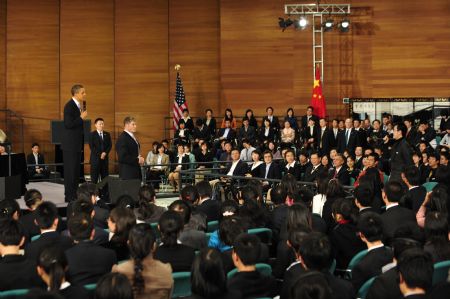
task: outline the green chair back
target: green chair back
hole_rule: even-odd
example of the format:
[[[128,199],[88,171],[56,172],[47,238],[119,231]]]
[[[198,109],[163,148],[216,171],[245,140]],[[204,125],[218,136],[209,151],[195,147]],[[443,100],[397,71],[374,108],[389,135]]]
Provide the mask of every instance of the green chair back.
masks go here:
[[[191,273],[189,272],[173,272],[172,276],[174,280],[174,287],[172,295],[172,298],[183,297],[190,296],[191,294]]]
[[[361,251],[354,256],[349,263],[348,267],[346,268],[349,270],[351,270],[367,255],[368,251],[367,249]]]
[[[248,232],[250,234],[254,234],[258,236],[260,238],[261,242],[268,244],[271,244],[272,238],[272,230],[267,228],[252,228],[254,229],[249,229]]]
[[[385,174],[383,176],[384,180],[384,184],[386,184],[388,182],[389,178],[389,176]]]
[[[272,269],[270,265],[269,264],[261,263],[257,263],[255,266],[257,271],[261,273],[262,275],[266,276],[270,276],[272,273]],[[227,278],[229,279],[233,277],[238,271],[237,268],[235,268],[227,273]]]
[[[437,185],[437,182],[427,182],[422,185],[426,188],[427,193],[428,192],[431,192],[433,188]]]
[[[29,290],[27,289],[14,289],[16,290],[12,290],[4,291],[0,292],[0,298],[5,298],[13,296],[22,296],[28,294]]]
[[[350,186],[353,186],[356,180],[354,180],[356,179],[352,177],[351,179],[350,177]]]
[[[446,260],[446,261],[439,262],[434,264],[434,268],[432,284],[434,285],[441,282],[446,280],[448,276],[448,274],[450,267],[450,260]]]
[[[158,228],[158,223],[152,223],[150,224],[154,234],[157,239],[160,239],[161,235],[160,236],[160,232]]]
[[[356,298],[359,298],[364,299],[366,296],[371,286],[376,278],[377,277],[372,277],[363,284],[360,288],[357,294]]]
[[[84,285],[84,288],[89,291],[94,291],[96,288],[96,283],[92,283],[94,284],[90,284]]]
[[[34,241],[39,239],[41,235],[36,235],[32,237],[31,236],[31,241]]]
[[[219,221],[211,221],[207,223],[207,232],[213,232],[217,230],[218,230],[219,226]]]
[[[334,273],[336,269],[337,264],[336,259],[333,259],[333,260],[330,266],[329,271],[331,274],[335,274]]]

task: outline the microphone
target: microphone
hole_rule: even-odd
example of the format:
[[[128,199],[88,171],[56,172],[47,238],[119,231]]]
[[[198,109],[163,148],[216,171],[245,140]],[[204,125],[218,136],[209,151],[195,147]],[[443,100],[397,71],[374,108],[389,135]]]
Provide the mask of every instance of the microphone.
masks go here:
[[[82,106],[83,104],[82,108],[83,106],[82,110],[85,111],[86,111],[86,101],[83,101]]]

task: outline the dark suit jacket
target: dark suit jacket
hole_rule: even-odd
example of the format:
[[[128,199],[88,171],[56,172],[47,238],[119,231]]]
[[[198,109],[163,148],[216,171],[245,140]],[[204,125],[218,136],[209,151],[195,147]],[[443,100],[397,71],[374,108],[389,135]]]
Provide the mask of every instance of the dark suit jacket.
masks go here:
[[[180,163],[184,163],[181,165],[181,169],[184,170],[190,169],[189,168],[189,164],[183,164],[186,163],[190,163],[190,160],[188,155],[184,155],[182,158],[182,162]],[[171,171],[175,171],[177,164],[173,164],[171,167]],[[174,163],[178,163],[178,155],[175,159]]]
[[[391,174],[394,173],[400,174],[403,169],[408,166],[412,166],[413,164],[412,155],[414,151],[408,142],[403,138],[394,142],[391,151],[391,159],[390,163],[391,169]]]
[[[395,267],[378,276],[374,281],[371,287],[370,287],[366,296],[366,299],[403,299],[403,296],[400,290],[398,282],[399,276],[396,267]]]
[[[174,246],[170,247],[163,245],[159,246],[156,250],[154,254],[154,258],[164,263],[170,263],[173,272],[178,272],[189,271],[191,270],[191,266],[194,260],[195,256],[195,252],[194,248],[181,244],[177,244]]]
[[[59,246],[63,251],[65,251],[73,246],[73,241],[69,238],[61,235],[57,232],[48,232],[41,234],[38,239],[29,243],[26,248],[25,251],[27,258],[33,261],[37,261],[40,254],[42,250],[51,245]]]
[[[339,153],[343,153],[346,149],[352,154],[354,153],[355,149],[359,144],[358,135],[358,133],[352,128],[350,132],[349,140],[347,145],[345,136],[346,130],[346,129],[341,130],[338,135],[337,145],[337,149]]]
[[[256,270],[251,272],[240,272],[236,273],[233,277],[228,280],[227,284],[229,291],[239,291],[242,295],[243,298],[273,297],[277,294],[276,285],[276,280],[271,276],[264,276]]]
[[[244,126],[243,125],[240,129],[239,127],[238,135],[238,139],[241,143],[244,138],[247,139],[248,139],[253,145],[256,138],[256,130],[254,127],[250,126],[246,129],[248,130],[246,131]]]
[[[95,283],[105,274],[110,273],[113,265],[117,263],[116,253],[113,250],[107,249],[95,244],[91,241],[82,241],[66,251],[66,255],[68,262],[68,270],[66,274],[68,280],[71,284],[78,285],[83,285]]]
[[[90,152],[91,150],[90,157],[90,163],[97,162],[97,164],[100,159],[101,153],[104,152],[108,155],[107,156],[104,158],[107,159],[112,146],[111,137],[109,133],[110,132],[103,131],[103,140],[100,136],[96,130],[90,133],[89,140]]]
[[[76,151],[81,152],[83,147],[83,121],[81,117],[80,118],[81,113],[78,107],[72,98],[65,104],[64,111],[64,127],[61,142],[61,146],[64,151]]]
[[[325,277],[332,292],[332,294],[331,298],[334,299],[350,299],[355,298],[355,294],[356,290],[355,290],[350,282],[346,280],[337,277],[328,272],[325,272]]]
[[[330,177],[338,179],[341,184],[344,185],[350,185],[350,175],[345,167],[345,163],[340,169],[338,173],[336,175],[336,171],[334,168],[330,169]]]
[[[248,165],[247,163],[242,161],[243,160],[239,160],[232,174],[235,176],[245,176],[245,175],[248,171]],[[226,170],[224,174],[227,174],[230,170],[232,166],[232,163],[228,163]]]
[[[64,297],[66,299],[88,299],[91,297],[88,290],[82,286],[78,286],[70,285],[70,286],[64,289],[58,291],[58,293]]]
[[[313,130],[313,134],[311,134],[311,130],[309,126],[304,128],[303,130],[303,134],[304,142],[308,141],[311,138],[315,139],[314,140],[313,145],[316,146],[319,144],[320,136],[320,126],[316,125],[314,125]]]
[[[301,118],[301,120],[302,128],[306,128],[308,125],[308,120],[307,115],[303,115]],[[315,121],[315,126],[319,126],[319,118],[315,115],[314,114],[310,117]]]
[[[383,237],[387,244],[388,244],[393,237],[396,229],[406,223],[416,223],[416,219],[415,215],[413,211],[403,207],[399,206],[395,206],[386,210],[381,216],[382,221],[383,225]]]
[[[207,216],[207,222],[219,220],[220,203],[216,200],[208,199],[196,207],[196,212],[200,212]]]
[[[265,127],[260,127],[259,129],[258,136],[258,140],[260,144],[264,143],[265,142],[274,141],[275,139],[275,131],[273,127],[270,127],[269,131],[268,136],[265,136]]]
[[[270,179],[281,179],[281,173],[279,165],[275,162],[274,161],[270,164],[269,169],[267,174],[267,178]],[[260,172],[259,177],[264,178],[266,178],[266,169],[267,165],[264,163],[263,163],[261,169],[260,167],[261,174]]]
[[[234,141],[234,140],[236,137],[236,131],[234,129],[230,128],[230,130],[227,135],[226,140],[230,141]],[[226,128],[220,128],[217,134],[217,138],[219,138],[223,136]]]
[[[124,131],[119,136],[116,143],[116,151],[118,156],[119,168],[119,177],[122,179],[141,179],[141,172],[140,167],[138,162],[139,150],[139,145],[135,141],[128,133]]]
[[[331,242],[337,264],[337,269],[346,269],[351,259],[358,253],[366,248],[366,246],[357,235],[357,229],[355,225],[351,223],[345,224],[339,224],[334,227],[330,234],[330,242]]]
[[[27,165],[36,165],[35,157],[34,157],[33,153],[31,153],[27,155]],[[45,164],[44,154],[38,153],[38,164]],[[35,166],[29,166],[28,169],[28,171],[30,175],[34,175],[36,173],[35,168]],[[39,166],[39,168],[47,169],[46,168],[48,167],[44,166]]]
[[[337,149],[338,144],[338,140],[339,132],[341,132],[342,131],[338,129],[338,131],[336,137],[335,137],[334,133],[334,129],[332,128],[329,129],[328,140],[329,140],[328,142],[330,147],[330,151],[332,148],[336,148]],[[328,152],[327,155],[329,154]]]
[[[391,262],[393,258],[392,250],[385,247],[381,247],[372,250],[368,252],[366,256],[353,268],[352,273],[352,283],[355,290],[359,290],[360,287],[369,279],[380,274],[383,266]]]
[[[197,127],[193,129],[193,139],[203,139],[207,141],[210,140],[211,136],[208,126],[204,125],[203,126],[202,128]]]
[[[214,118],[213,117],[210,121],[209,125],[207,125],[209,132],[211,136],[215,136],[216,134],[216,128],[217,124],[216,123],[216,119]],[[204,118],[203,121],[206,127],[206,118]]]
[[[401,204],[405,207],[412,210],[416,214],[423,202],[425,198],[427,191],[426,193],[426,188],[422,186],[418,186],[408,191],[407,192],[402,199]]]
[[[323,171],[323,165],[319,164],[315,169],[313,172],[313,165],[310,165],[306,168],[303,179],[301,180],[308,182],[314,182],[317,178],[317,177],[321,175]]]
[[[35,261],[28,260],[25,256],[21,255],[6,255],[0,259],[0,291],[3,291],[17,289],[25,289],[37,287],[41,288],[45,288],[45,285],[37,273]]]
[[[280,129],[280,126],[278,118],[279,117],[273,116],[272,121],[270,125],[270,127],[274,128],[278,130]],[[263,117],[262,121],[262,125],[260,126],[264,127],[264,122],[267,118],[268,121],[268,116],[264,116],[266,117]]]
[[[333,137],[334,139],[333,130],[332,132],[329,128],[325,128],[325,129],[322,135],[322,130],[319,126],[319,134],[318,143],[321,155],[328,155],[332,147],[332,144],[331,144]]]
[[[292,287],[296,282],[297,281],[299,276],[306,272],[306,271],[300,262],[295,262],[287,269],[284,275],[283,283],[281,288],[280,295],[280,299],[287,299],[291,298],[290,293]]]
[[[30,238],[32,237],[40,234],[40,229],[35,223],[35,212],[31,212],[21,217],[20,216],[19,221],[26,232],[26,235]]]
[[[301,180],[302,171],[301,168],[300,164],[297,162],[295,162],[294,166],[288,169],[287,170],[286,165],[283,170],[285,176],[288,173],[293,174],[297,181]]]

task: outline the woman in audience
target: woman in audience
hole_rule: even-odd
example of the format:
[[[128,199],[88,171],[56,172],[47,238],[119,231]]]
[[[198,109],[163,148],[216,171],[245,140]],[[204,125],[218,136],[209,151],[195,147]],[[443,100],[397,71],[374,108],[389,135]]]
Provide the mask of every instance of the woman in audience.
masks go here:
[[[298,117],[294,116],[294,112],[293,108],[288,108],[286,115],[284,120],[289,122],[292,129],[297,130],[298,128],[297,118]]]
[[[164,263],[170,263],[172,267],[172,271],[175,272],[189,271],[195,255],[195,250],[188,246],[178,243],[178,237],[183,227],[183,221],[180,214],[174,211],[167,211],[160,218],[158,227],[161,234],[161,240],[162,242],[155,252],[154,258]]]
[[[255,186],[249,185],[245,185],[240,191],[240,196],[239,200],[243,200],[243,203],[239,210],[239,216],[248,221],[250,228],[254,228],[265,227],[268,221],[268,213],[263,204],[259,199],[260,194]]]
[[[132,209],[121,207],[117,207],[112,210],[108,219],[109,237],[109,241],[106,247],[112,249],[116,252],[117,260],[121,261],[125,260],[129,258],[129,250],[127,244],[128,239],[130,230],[136,223],[136,218]]]
[[[146,164],[148,165],[152,163],[153,157],[154,156],[158,154],[157,148],[158,146],[158,142],[156,141],[155,140],[152,144],[152,150],[148,152],[146,159]]]
[[[253,163],[251,165],[249,169],[249,171],[246,175],[246,176],[257,177],[261,177],[262,173],[261,169],[265,164],[260,160],[261,158],[261,152],[258,150],[254,150],[251,155]]]
[[[226,216],[220,223],[218,233],[218,240],[222,246],[216,249],[220,251],[223,263],[225,273],[227,273],[235,267],[232,260],[232,250],[233,244],[236,238],[241,234],[247,232],[248,228],[247,224],[245,220],[237,216]]]
[[[263,124],[259,129],[258,138],[260,147],[267,147],[270,141],[275,141],[275,134],[274,129],[270,126],[271,124],[269,119],[265,118]]]
[[[291,174],[287,174],[282,177],[280,184],[287,194],[286,203],[290,207],[294,202],[298,200],[298,189],[296,177]]]
[[[196,151],[196,155],[195,158],[197,162],[197,168],[202,171],[200,171],[196,172],[195,177],[195,181],[196,183],[203,180],[206,173],[210,173],[210,171],[205,171],[205,169],[212,168],[213,166],[212,162],[214,158],[213,153],[209,150],[209,146],[207,142],[206,141],[200,144],[200,150]]]
[[[207,126],[210,133],[211,137],[214,137],[216,134],[216,120],[213,116],[213,111],[210,109],[206,109],[205,112],[205,117],[203,120],[205,125]]]
[[[336,179],[331,179],[328,183],[326,195],[326,200],[323,207],[322,212],[322,217],[325,222],[327,226],[329,232],[333,227],[334,221],[332,215],[332,206],[335,200],[339,198],[345,198],[345,193],[343,188],[339,181]]]
[[[258,126],[256,118],[254,116],[253,110],[249,109],[247,109],[245,113],[245,115],[249,120],[249,126],[251,126],[255,128],[255,131],[258,127]]]
[[[419,226],[423,228],[425,223],[425,217],[427,213],[434,212],[439,212],[445,214],[449,218],[448,207],[448,194],[446,189],[442,187],[434,187],[432,192],[428,192],[425,198],[416,215],[416,219]]]
[[[153,253],[155,249],[155,237],[151,227],[146,224],[136,224],[131,230],[129,235],[128,244],[131,260],[122,263],[113,267],[112,272],[118,272],[126,275],[132,284],[133,291],[136,298],[161,298],[170,299],[173,287],[172,270],[170,264],[165,264],[157,260],[153,259]]]
[[[366,245],[361,240],[357,234],[358,232],[356,225],[356,217],[354,207],[352,201],[348,199],[340,198],[332,204],[332,214],[335,221],[336,225],[329,235],[337,265],[337,268],[342,269],[346,269],[351,259],[359,252],[365,249]]]
[[[327,155],[323,155],[321,161],[321,163],[324,169],[325,170],[327,171],[332,167],[329,162],[329,157]]]
[[[292,287],[290,291],[290,298],[300,298],[329,299],[333,298],[331,287],[330,289],[328,280],[323,273],[316,271],[308,271],[300,275]]]
[[[234,129],[236,129],[237,125],[236,123],[236,119],[234,118],[232,110],[229,108],[228,107],[225,111],[225,113],[224,117],[222,121],[221,128],[225,128],[225,121],[229,120],[231,124],[231,128]]]
[[[316,182],[317,186],[317,193],[313,198],[312,209],[312,213],[319,214],[322,218],[323,207],[326,201],[326,194],[327,192],[329,179],[326,175],[322,175],[317,178]]]
[[[359,169],[355,168],[355,160],[353,156],[351,155],[350,154],[347,158],[347,169],[350,176],[352,178],[356,181],[357,177],[358,178],[360,171]]]
[[[234,221],[231,223],[234,224],[237,220],[241,226],[248,227],[248,224],[244,223],[242,219],[238,217],[239,206],[236,201],[232,200],[225,200],[222,204],[219,217],[219,229],[211,233],[208,243],[208,248],[214,248],[222,252],[230,250],[233,242],[229,242],[226,244],[222,241],[223,237],[219,236],[224,232],[221,232],[221,227],[230,228],[230,221]],[[233,220],[228,220],[232,218]],[[221,223],[225,222],[225,224]]]
[[[425,220],[425,225],[424,227],[426,242],[424,246],[424,250],[430,253],[433,259],[434,264],[435,263],[447,260],[450,260],[450,253],[449,230],[447,216],[443,213],[435,211],[427,213]]]
[[[133,290],[130,282],[124,274],[118,273],[108,273],[99,280],[96,287],[95,294],[95,299],[134,299]]]
[[[64,251],[58,246],[51,246],[43,249],[40,254],[37,263],[37,272],[47,286],[49,291],[58,293],[67,299],[86,299],[90,298],[88,291],[82,286],[75,286],[70,284],[65,277],[65,273],[68,268],[68,263]]]
[[[279,145],[283,148],[292,146],[295,139],[295,130],[291,127],[291,123],[290,122],[286,120],[284,123],[284,127],[281,131],[280,140],[281,138],[281,145]]]
[[[158,154],[154,155],[152,161],[151,160],[148,176],[149,180],[153,181],[153,183],[154,189],[159,190],[159,184],[161,180],[161,176],[163,175],[167,175],[168,173],[170,160],[169,156],[165,153],[165,148],[163,144],[161,143],[162,144],[158,144],[157,149]]]
[[[13,219],[17,221],[19,220],[20,214],[20,207],[16,200],[1,200],[0,203],[0,218],[6,218]]]
[[[181,144],[185,144],[189,142],[192,133],[187,127],[186,129],[186,124],[184,120],[182,119],[181,119],[178,124],[178,128],[175,133],[173,141],[175,145]]]
[[[136,208],[134,211],[138,223],[144,222],[148,224],[158,222],[160,217],[167,210],[163,207],[157,206],[155,202],[156,195],[154,190],[151,185],[145,185],[140,187],[139,192],[139,200]]]
[[[188,298],[203,299],[234,299],[240,298],[240,293],[234,293],[227,290],[227,276],[224,270],[221,255],[214,249],[209,248],[201,250],[199,254],[195,259],[192,265],[191,276],[191,285],[192,295]]]
[[[174,162],[177,162],[173,164],[172,163],[171,169],[172,167],[170,174],[169,172],[168,180],[170,185],[174,188],[174,192],[177,192],[177,187],[179,183],[180,173],[181,170],[187,170],[189,167],[190,159],[189,161],[189,156],[185,155],[184,151],[184,147],[182,144],[178,144],[177,149],[178,152]]]

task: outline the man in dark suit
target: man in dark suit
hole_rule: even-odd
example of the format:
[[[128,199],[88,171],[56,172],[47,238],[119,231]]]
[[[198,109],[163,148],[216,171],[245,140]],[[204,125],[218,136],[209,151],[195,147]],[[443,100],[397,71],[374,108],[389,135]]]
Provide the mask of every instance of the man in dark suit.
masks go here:
[[[262,122],[263,125],[265,120],[269,120],[270,124],[270,127],[275,129],[277,133],[280,129],[280,125],[279,122],[278,117],[277,117],[273,115],[274,109],[271,107],[267,107],[266,110],[267,116],[263,117]]]
[[[359,217],[360,217],[364,214],[370,212],[375,212],[375,209],[372,208],[373,198],[374,198],[374,194],[373,190],[370,185],[366,184],[364,184],[357,186],[354,190],[355,204],[359,211],[358,216]]]
[[[39,144],[37,143],[33,143],[31,147],[32,151],[32,153],[28,154],[27,157],[28,173],[30,177],[30,178],[43,179],[48,178],[50,173],[50,172],[46,166],[40,164],[45,164],[45,162],[44,155],[39,152]]]
[[[330,141],[332,137],[333,132],[327,127],[327,121],[323,118],[322,117],[319,121],[320,130],[319,132],[318,145],[318,149],[321,155],[321,156],[326,155],[328,155],[331,148],[330,145]]]
[[[312,152],[310,156],[310,160],[311,164],[310,166],[306,168],[305,173],[303,179],[303,181],[310,182],[314,182],[321,173],[322,173],[323,167],[321,164],[321,157],[318,152]]]
[[[42,250],[51,245],[60,247],[64,251],[72,247],[72,241],[70,238],[62,236],[55,230],[57,229],[59,220],[57,208],[54,203],[50,202],[44,202],[38,206],[35,211],[36,218],[36,222],[39,227],[41,232],[40,236],[37,240],[33,241],[27,245],[25,252],[26,256],[31,260],[36,261],[38,258]]]
[[[23,255],[19,253],[20,247],[24,245],[25,240],[24,233],[19,223],[13,219],[7,218],[2,218],[0,221],[0,254],[2,257],[0,260],[0,291],[4,291],[16,289],[27,289],[36,287],[43,288],[45,285],[38,275],[36,267],[36,260],[29,260]]]
[[[231,121],[227,119],[226,121],[225,119],[225,128],[221,128],[218,132],[217,134],[217,138],[215,142],[215,148],[218,148],[222,140],[225,140],[232,143],[233,144],[235,144],[236,132],[231,127]]]
[[[220,202],[217,200],[211,200],[212,193],[212,189],[210,184],[206,181],[202,181],[196,184],[199,195],[199,199],[198,204],[196,208],[196,212],[203,213],[207,218],[207,222],[219,220]]]
[[[310,119],[314,120],[315,124],[318,124],[319,120],[319,118],[315,115],[313,113],[314,108],[312,106],[308,106],[307,108],[306,115],[302,116],[301,120],[302,128],[306,128]]]
[[[303,129],[303,138],[305,147],[309,149],[315,149],[318,147],[320,138],[320,130],[319,126],[315,123],[314,119],[310,118],[308,122],[308,126]]]
[[[277,162],[273,162],[273,156],[272,151],[268,150],[263,153],[264,164],[261,168],[260,166],[260,172],[259,177],[263,178],[264,179],[281,179],[281,171],[279,166]],[[268,187],[273,185],[273,182],[263,181],[263,187],[267,189],[268,189]]]
[[[338,179],[341,184],[344,185],[349,185],[350,183],[350,175],[348,171],[344,165],[345,161],[344,155],[337,153],[333,161],[334,168],[330,168],[330,176],[333,178]]]
[[[141,171],[140,167],[145,163],[144,157],[140,153],[140,145],[136,138],[134,134],[137,128],[136,122],[134,118],[128,115],[124,120],[124,130],[119,136],[116,143],[116,150],[118,158],[119,168],[119,178],[124,180],[133,179],[141,179]]]
[[[92,240],[94,236],[94,229],[93,222],[90,216],[82,214],[69,218],[68,225],[71,237],[74,238],[75,246],[65,251],[68,263],[68,270],[65,276],[72,285],[83,285],[95,283],[105,274],[111,272],[113,265],[117,263],[116,253],[113,250],[102,247],[93,243]]]
[[[402,294],[406,299],[417,299],[428,298],[425,293],[432,287],[433,273],[433,262],[431,256],[421,249],[416,248],[405,251],[399,259],[397,267],[399,275],[399,287]]]
[[[356,264],[352,271],[352,283],[355,290],[359,290],[364,283],[371,278],[380,274],[383,266],[391,262],[393,257],[391,249],[385,247],[382,241],[383,231],[381,218],[378,214],[372,213],[366,213],[360,217],[358,221],[358,229],[361,240],[367,245],[368,251],[364,258],[360,262]]]
[[[337,142],[338,142],[337,149],[339,153],[343,153],[347,149],[350,153],[354,153],[356,146],[359,145],[358,134],[354,129],[353,126],[352,119],[348,117],[345,121],[345,129],[341,131],[340,131]]]
[[[196,121],[196,126],[193,131],[193,135],[194,143],[198,145],[198,144],[200,140],[209,141],[211,136],[211,132],[209,130],[208,126],[205,125],[203,119],[199,118]]]
[[[402,173],[402,181],[407,185],[408,190],[401,200],[401,204],[405,207],[411,209],[416,215],[425,198],[427,192],[425,187],[420,184],[420,176],[419,169],[415,166],[408,166]]]
[[[71,88],[72,99],[65,104],[64,111],[64,126],[62,138],[62,144],[64,167],[64,176],[65,200],[67,203],[76,199],[76,191],[78,186],[82,159],[81,154],[83,147],[84,138],[83,131],[83,121],[87,116],[87,111],[82,109],[85,102],[86,94],[84,87],[80,84],[76,84]]]
[[[240,145],[242,142],[242,140],[246,139],[250,141],[251,144],[254,144],[256,137],[256,129],[253,127],[249,125],[249,119],[246,117],[244,117],[242,123],[243,121],[243,126],[239,129],[238,134],[238,138]]]
[[[399,123],[394,126],[393,137],[395,141],[392,147],[391,152],[390,158],[391,171],[389,180],[394,180],[401,181],[401,172],[405,167],[409,166],[414,165],[412,157],[414,151],[410,145],[404,137],[406,134],[406,127],[403,123]]]
[[[328,135],[330,150],[333,148],[337,148],[338,142],[338,138],[340,130],[339,129],[339,123],[338,119],[333,119],[332,124],[330,131],[331,134]],[[329,154],[328,152],[327,155]]]
[[[382,221],[383,225],[383,236],[386,243],[389,244],[391,239],[394,235],[395,230],[406,223],[416,223],[415,213],[411,210],[400,206],[399,202],[402,197],[404,193],[401,183],[397,181],[388,181],[384,187],[384,191],[382,195],[384,202],[386,206],[386,210],[381,216]]]
[[[111,137],[109,133],[103,130],[104,126],[104,120],[101,118],[97,118],[95,121],[96,130],[91,132],[89,138],[90,153],[91,175],[91,181],[95,184],[97,184],[100,175],[101,181],[109,175],[108,166],[108,156],[112,146]]]

